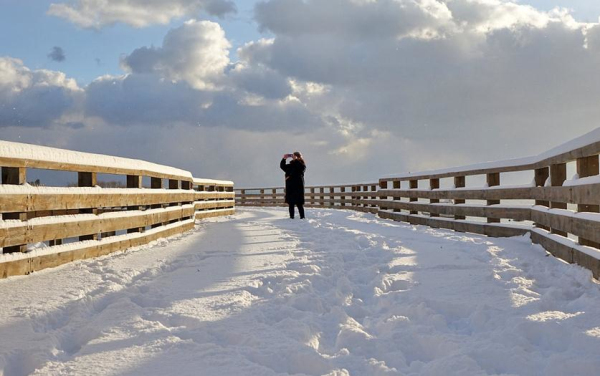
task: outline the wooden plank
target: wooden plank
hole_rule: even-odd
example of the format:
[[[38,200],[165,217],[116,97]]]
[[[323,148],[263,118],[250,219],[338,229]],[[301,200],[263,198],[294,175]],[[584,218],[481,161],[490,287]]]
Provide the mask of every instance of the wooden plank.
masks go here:
[[[194,203],[195,208],[196,210],[205,209],[223,208],[232,207],[236,204],[234,200],[225,200],[217,201],[213,200],[211,201],[198,201]]]
[[[454,187],[458,189],[459,188],[464,188],[466,185],[466,177],[464,176],[455,176],[454,179]],[[454,199],[453,201],[455,205],[462,204],[466,202],[464,199]],[[455,219],[458,220],[462,220],[466,219],[466,217],[461,215],[455,215]]]
[[[599,168],[599,158],[597,154],[593,156],[583,157],[577,159],[577,172],[580,178],[583,178],[597,175],[600,173]],[[585,203],[578,205],[578,212],[592,212],[596,213],[600,212],[600,205],[592,205]],[[596,248],[600,248],[600,243],[592,241],[587,238],[579,237],[579,244]]]
[[[548,167],[542,167],[544,168],[539,168],[534,171],[534,180],[536,187],[544,187],[546,182],[550,176],[550,168]],[[549,202],[547,201],[540,200],[536,200],[535,205],[544,206],[549,207]]]
[[[536,187],[544,187],[546,182],[550,176],[550,167],[542,167],[544,168],[539,168],[534,171],[534,180]],[[542,200],[535,200],[535,205],[539,206],[550,207],[550,202]],[[546,230],[550,231],[550,228],[537,223],[535,225]]]
[[[531,235],[532,242],[539,244],[547,251],[555,257],[559,258],[569,263],[577,264],[591,271],[594,278],[599,279],[600,277],[600,260],[585,253],[574,247],[569,246],[552,238],[550,234],[546,234],[534,231]]]
[[[98,192],[78,192],[75,187],[72,194],[56,194],[50,189],[46,190],[44,186],[39,189],[29,194],[9,193],[0,195],[0,212],[20,212],[54,210],[65,210],[89,208],[121,207],[132,206],[144,206],[182,202],[191,202],[206,199],[230,199],[234,196],[233,192],[202,192],[178,190],[168,194],[163,190],[136,190],[132,193],[126,189],[119,189],[117,193],[100,193],[103,191],[98,188]]]
[[[320,194],[321,194],[320,198],[319,205],[324,206],[324,196],[325,188],[321,187],[320,190]]]
[[[563,215],[556,213],[533,210],[531,211],[532,220],[545,226],[556,230],[562,233],[570,233],[591,241],[596,243],[600,242],[600,222],[574,216]]]
[[[11,185],[22,185],[26,183],[26,169],[19,167],[2,167],[2,184]],[[23,210],[12,212],[6,212],[0,216],[0,218],[7,220],[19,220],[23,221],[27,220],[28,216]],[[21,243],[15,243],[11,246],[4,246],[2,249],[2,253],[27,252],[27,242],[23,242]]]
[[[186,221],[175,227],[171,227],[160,231],[150,232],[133,239],[127,239],[106,243],[98,241],[97,244],[89,245],[84,245],[78,249],[30,258],[2,263],[0,263],[0,277],[5,278],[18,275],[25,275],[35,271],[57,266],[76,260],[95,257],[126,249],[135,246],[143,245],[160,238],[165,238],[185,232],[194,229],[194,221]]]
[[[394,182],[393,183],[393,189],[400,189],[401,187],[401,182],[397,181],[396,181]],[[393,197],[393,200],[399,201],[402,198],[398,197]],[[400,211],[400,209],[394,208],[393,211],[398,212]],[[387,207],[385,207],[385,203],[383,208],[382,206],[383,211],[387,209]]]
[[[72,163],[55,162],[51,161],[29,159],[13,158],[4,156],[0,156],[0,166],[22,168],[29,168],[80,172],[82,171],[107,174],[124,175],[131,174],[163,178],[178,179],[192,181],[191,176],[164,173],[154,170],[125,168],[121,167],[107,166],[100,166]],[[166,167],[158,165],[156,167]],[[56,149],[60,151],[65,149]]]
[[[25,244],[57,239],[61,239],[104,232],[111,232],[138,227],[145,227],[154,224],[167,222],[193,216],[195,211],[194,207],[189,206],[185,207],[175,207],[159,210],[141,211],[133,215],[124,211],[122,217],[105,217],[100,215],[92,219],[88,216],[57,218],[55,223],[38,224],[34,225],[26,222],[16,227],[0,228],[0,247],[9,246],[21,243]],[[86,240],[97,240],[95,239],[82,239]]]
[[[196,212],[195,217],[196,220],[215,217],[230,215],[234,215],[235,213],[235,209],[216,209],[218,210],[204,211]]]
[[[127,188],[132,189],[138,189],[142,188],[142,176],[134,175],[127,175]],[[132,222],[132,226],[127,227],[127,233],[142,232],[146,231],[144,227],[151,224],[145,224],[142,226],[134,226]],[[141,206],[127,206],[128,210],[132,211],[133,210],[141,210],[145,207]],[[163,222],[164,225],[167,222]]]
[[[462,221],[456,221],[453,219],[446,219],[426,217],[415,215],[396,213],[388,211],[379,211],[378,214],[381,218],[392,219],[392,220],[427,226],[435,228],[441,228],[463,232],[468,232],[486,235],[493,237],[505,237],[520,236],[526,234],[529,230],[525,228],[518,228],[496,224],[481,223]]]
[[[427,203],[406,202],[396,201],[390,201],[383,205],[380,201],[380,206],[385,206],[391,209],[398,209],[419,212],[424,212],[433,213],[438,215],[451,216],[493,218],[508,218],[517,221],[524,221],[531,220],[531,208],[527,207],[505,207],[471,206],[467,205],[439,204],[432,205]]]
[[[390,196],[395,197],[426,198],[451,199],[482,200],[536,200],[561,201],[576,204],[581,203],[596,204],[600,204],[600,184],[582,185],[561,187],[530,187],[508,188],[482,189],[446,190],[442,189],[434,191],[424,190],[380,190],[378,193],[380,197]]]
[[[418,189],[418,180],[409,180],[409,188],[410,190],[414,190]],[[418,202],[418,197],[409,196],[409,202]],[[418,214],[418,212],[413,210],[414,211],[410,211],[410,214]]]
[[[486,175],[486,179],[488,187],[500,186],[500,173],[496,172],[497,173],[489,173]],[[495,205],[500,204],[501,201],[496,199],[495,200],[491,200],[487,199],[487,205]],[[500,223],[501,219],[499,218],[488,218],[487,221],[489,223]]]
[[[567,178],[567,167],[566,163],[560,163],[558,164],[552,164],[550,167],[550,171],[551,187],[562,187],[563,183]],[[550,200],[550,207],[557,209],[567,209],[567,204],[568,200]],[[551,233],[563,236],[568,236],[566,232],[554,229],[551,229]]]
[[[94,172],[78,172],[78,187],[93,187],[97,185],[97,174]],[[94,240],[98,240],[98,232],[94,233],[90,232],[79,236],[79,241]],[[91,207],[89,208],[83,208],[79,210],[79,213],[84,214],[98,214],[97,208]]]
[[[429,180],[429,185],[431,190],[438,189],[440,188],[440,180],[436,178]],[[431,204],[434,204],[439,203],[440,200],[435,198],[429,200]],[[429,214],[431,217],[435,217],[439,216],[439,214],[434,212],[429,212]]]

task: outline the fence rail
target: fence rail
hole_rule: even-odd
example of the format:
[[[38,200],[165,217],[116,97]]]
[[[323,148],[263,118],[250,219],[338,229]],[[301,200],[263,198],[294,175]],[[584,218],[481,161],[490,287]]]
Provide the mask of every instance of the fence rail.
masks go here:
[[[2,172],[2,181],[0,187],[0,248],[5,255],[0,256],[0,277],[25,274],[79,259],[93,257],[148,243],[159,238],[171,236],[192,229],[197,219],[233,214],[235,210],[233,182],[217,180],[194,178],[190,172],[144,161],[51,148],[4,141],[0,141],[0,165]],[[29,168],[77,172],[77,187],[60,187],[32,186],[27,183],[27,172]],[[125,175],[126,188],[100,188],[98,184],[98,174]],[[149,187],[142,187],[143,177],[149,177]]]
[[[413,224],[481,234],[496,237],[505,237],[530,234],[532,242],[542,245],[548,252],[565,261],[578,264],[591,270],[595,278],[600,278],[600,176],[599,165],[600,143],[600,128],[586,135],[534,157],[495,162],[441,170],[397,175],[380,178],[378,184],[335,186],[308,187],[306,194],[308,206],[318,207],[345,208],[375,213],[380,217]],[[253,189],[236,189],[236,204],[240,206],[260,206],[283,205],[283,188],[257,188]],[[503,176],[509,173],[530,174],[531,183],[518,186],[503,185]],[[476,186],[468,182],[474,175],[485,179],[485,186]],[[575,178],[568,181],[567,172],[569,163],[576,172]]]
[[[368,184],[338,185],[324,186],[309,186],[305,188],[305,206],[317,208],[333,208],[354,210],[366,212],[377,213],[377,204],[378,200],[377,191],[377,183],[370,183]],[[269,188],[254,188],[236,189],[236,206],[285,206],[285,188],[281,187],[273,187]]]

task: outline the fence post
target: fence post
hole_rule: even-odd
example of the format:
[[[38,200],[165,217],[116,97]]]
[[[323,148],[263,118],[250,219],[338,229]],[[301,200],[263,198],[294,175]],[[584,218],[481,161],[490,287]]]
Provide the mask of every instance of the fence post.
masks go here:
[[[324,187],[320,187],[322,188],[319,188],[319,194],[320,192],[319,199],[319,205],[320,207],[324,207],[325,203],[324,199],[325,195],[324,196],[325,191]]]
[[[548,167],[541,168],[535,169],[535,173],[534,178],[536,187],[544,187],[545,183],[550,175],[550,168]],[[550,207],[550,202],[542,200],[535,200],[535,205],[539,206]],[[535,222],[535,226],[545,230],[550,230],[550,228],[546,226],[540,225]]]
[[[561,186],[566,179],[567,175],[567,168],[566,163],[561,163],[557,164],[552,164],[550,167],[550,172],[551,186]],[[567,209],[567,203],[559,202],[551,202],[550,205],[551,208],[562,209]],[[551,233],[567,237],[567,233],[559,230],[551,229]]]
[[[401,182],[397,180],[398,181],[393,181],[393,189],[400,189],[401,187]],[[398,197],[393,197],[392,201],[398,201],[402,198]],[[395,208],[394,207],[393,212],[401,212],[401,210],[397,208]]]
[[[466,177],[464,176],[455,176],[454,179],[454,187],[457,188],[464,188],[466,185]],[[466,201],[463,199],[454,199],[454,205],[460,204],[464,204]],[[455,220],[464,220],[467,218],[464,216],[460,215],[456,215],[454,216]]]
[[[265,191],[264,189],[260,189],[260,205],[258,206],[265,206]]]
[[[346,205],[346,198],[345,194],[344,194],[340,196],[340,206],[345,207]],[[345,193],[345,187],[340,187],[340,192]]]
[[[150,185],[151,189],[162,189],[163,187],[163,182],[161,178],[159,178],[151,177],[150,181]],[[153,223],[155,224],[151,224],[151,228],[161,227],[162,223]],[[160,204],[155,204],[150,206],[152,208],[160,208],[163,206]],[[104,237],[104,233],[102,236]],[[113,234],[114,236],[114,231]]]
[[[377,199],[377,186],[378,185],[375,184],[371,185],[371,194],[369,197],[371,204],[369,205],[369,209],[373,208],[377,208],[377,205],[375,204]]]
[[[2,167],[2,184],[18,185],[22,185],[26,183],[26,168],[22,167]],[[27,219],[27,213],[23,212],[18,212],[16,213],[3,213],[1,216],[2,219],[8,219],[26,221]],[[23,252],[27,252],[27,244],[18,245],[2,248],[2,253]]]
[[[409,189],[414,190],[418,189],[418,180],[410,180],[409,183]],[[418,202],[418,198],[416,197],[410,197],[409,200],[409,202]],[[412,210],[411,209],[409,213],[412,215],[414,215],[418,214],[418,211]]]
[[[433,178],[435,179],[430,179],[430,190],[439,189],[440,185],[440,180],[437,178]],[[430,205],[435,203],[439,203],[440,202],[439,199],[430,199]],[[429,212],[430,217],[439,217],[439,214]]]
[[[389,197],[387,196],[379,196],[378,204],[379,206],[379,210],[387,210],[390,208],[386,205],[386,201],[387,201]],[[380,190],[386,190],[388,187],[388,181],[384,180],[380,180],[379,182]],[[368,190],[368,186],[364,186],[365,192],[367,188]]]
[[[277,206],[276,189],[277,188],[273,188],[272,191],[272,204],[273,206]]]
[[[168,179],[168,189],[178,189],[180,188],[179,184],[179,180],[173,179]],[[175,203],[170,203],[166,206],[177,206],[181,205],[180,201]]]
[[[93,172],[78,172],[78,187],[93,187],[97,185],[97,173]],[[98,240],[98,234],[92,234],[88,235],[79,236],[79,241],[90,240]],[[85,209],[80,209],[78,213],[93,214],[98,214],[98,208],[87,208]]]
[[[500,184],[500,173],[488,173],[486,176],[487,183],[488,187],[499,186]],[[498,218],[491,218],[487,217],[487,223],[500,223],[502,219]],[[487,204],[488,206],[493,205],[500,204],[500,200],[487,200]]]
[[[333,207],[335,205],[334,201],[334,197],[336,197],[332,194],[335,192],[335,188],[333,187],[329,187],[329,207]]]
[[[577,159],[577,173],[579,176],[579,178],[583,178],[600,174],[599,167],[599,158],[598,154],[593,156],[585,157]],[[596,213],[600,212],[600,206],[598,205],[578,204],[578,212],[591,212]],[[579,237],[579,244],[593,247],[600,248],[600,243],[595,242]]]
[[[127,175],[127,188],[134,189],[141,189],[142,187],[142,176],[136,175]],[[127,233],[145,232],[145,227],[137,227],[135,228],[131,228],[127,229]],[[143,206],[130,206],[129,205],[128,210],[143,210]]]
[[[245,205],[246,197],[245,198],[246,193],[245,189],[241,189],[240,192],[240,205],[243,206]]]

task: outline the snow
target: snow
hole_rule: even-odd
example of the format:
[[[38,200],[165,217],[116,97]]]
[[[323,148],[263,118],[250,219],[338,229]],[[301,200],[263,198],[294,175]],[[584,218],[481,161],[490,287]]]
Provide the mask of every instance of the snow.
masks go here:
[[[528,157],[486,162],[468,165],[464,166],[425,171],[394,174],[387,174],[383,179],[402,178],[407,178],[425,175],[434,175],[450,173],[458,173],[476,170],[494,169],[498,168],[523,166],[532,165],[542,161],[583,147],[589,145],[600,142],[600,127],[577,138],[562,144],[545,152],[535,156]]]
[[[600,213],[588,212],[577,212],[572,210],[566,209],[562,209],[550,208],[543,206],[533,206],[533,210],[540,212],[546,212],[551,214],[582,219],[591,221],[600,222]]]
[[[194,178],[193,183],[196,185],[218,185],[233,186],[233,181],[219,180],[200,178]]]
[[[0,140],[0,157],[24,161],[45,161],[60,164],[72,164],[86,166],[105,168],[116,168],[133,170],[137,171],[142,170],[153,172],[160,174],[180,176],[187,178],[192,178],[192,174],[188,171],[136,159],[132,159],[106,155],[81,152],[35,145],[5,141]]]
[[[571,248],[575,249],[579,252],[586,254],[596,259],[600,259],[600,250],[592,247],[579,245],[578,243],[569,238],[548,232],[548,231],[540,228],[536,228],[531,230],[550,238],[556,242]]]
[[[382,220],[370,214],[340,210],[308,209],[306,221],[286,219],[286,208],[239,208],[236,216],[203,220],[193,232],[135,249],[0,281],[0,375],[168,375],[497,375],[597,375],[600,364],[600,287],[589,271],[551,257],[526,237],[498,239]]]
[[[596,175],[583,178],[580,178],[577,174],[573,176],[571,180],[565,180],[562,185],[565,186],[575,186],[592,184],[596,184],[600,183],[600,175]]]

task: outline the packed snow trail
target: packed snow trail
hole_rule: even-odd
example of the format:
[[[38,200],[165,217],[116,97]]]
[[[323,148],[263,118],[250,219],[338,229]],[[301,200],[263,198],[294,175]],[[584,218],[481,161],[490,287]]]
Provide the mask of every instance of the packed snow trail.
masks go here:
[[[600,285],[590,279],[590,271],[556,260],[526,238],[496,239],[381,220],[372,215],[338,210],[309,210],[306,221],[286,219],[286,209],[238,209],[236,216],[208,220],[197,225],[197,230],[167,241],[92,260],[78,262],[26,276],[0,281],[0,369],[3,376],[41,375],[469,375],[597,375],[600,368]]]

